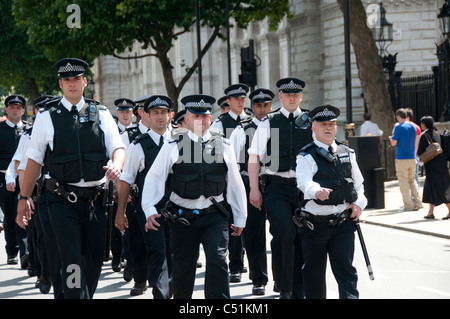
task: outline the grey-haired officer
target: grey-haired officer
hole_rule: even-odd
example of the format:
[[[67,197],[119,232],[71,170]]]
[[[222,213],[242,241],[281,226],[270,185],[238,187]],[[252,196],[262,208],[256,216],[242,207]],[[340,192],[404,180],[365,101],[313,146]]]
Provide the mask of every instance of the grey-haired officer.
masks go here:
[[[315,108],[308,114],[313,122],[314,142],[304,147],[297,158],[297,166],[296,171],[298,187],[304,194],[304,199],[301,204],[301,214],[296,216],[299,221],[304,260],[303,273],[306,298],[326,298],[326,275],[327,255],[330,260],[331,268],[338,284],[339,297],[346,299],[358,298],[356,269],[352,266],[354,251],[354,233],[356,229],[354,222],[358,219],[367,204],[367,200],[364,194],[363,178],[357,164],[354,152],[344,144],[335,140],[337,128],[336,120],[340,113],[339,108],[331,105],[323,105]]]
[[[93,101],[87,104],[82,94],[88,82],[84,74],[89,67],[85,61],[74,58],[65,58],[55,64],[59,78],[59,84],[64,96],[50,104],[37,115],[34,125],[30,147],[27,152],[28,160],[19,199],[17,222],[21,227],[25,227],[31,217],[28,199],[31,195],[42,165],[46,166],[48,175],[44,182],[50,219],[54,230],[60,253],[62,270],[64,298],[92,298],[95,292],[102,267],[106,246],[106,208],[103,200],[105,191],[104,187],[107,179],[117,183],[125,157],[125,146],[121,140],[117,126],[106,106],[99,105]]]
[[[227,200],[231,207],[234,219],[232,236],[239,236],[244,228],[247,214],[245,191],[232,148],[228,140],[224,139],[221,134],[217,134],[210,131],[212,104],[216,101],[212,96],[200,94],[184,96],[181,100],[186,109],[185,120],[190,130],[180,135],[177,139],[163,145],[145,179],[142,202],[142,207],[147,218],[146,229],[153,232],[161,228],[157,220],[161,216],[155,206],[164,197],[167,178],[169,200],[165,204],[161,212],[169,218],[170,240],[172,255],[172,281],[174,298],[188,299],[192,297],[200,245],[202,245],[206,256],[206,267],[204,289],[206,299],[215,299],[230,298],[228,269],[226,259],[229,235],[229,217],[223,209],[224,193],[227,193]]]
[[[137,124],[132,123],[133,115],[133,111],[136,104],[132,100],[125,98],[119,98],[114,101],[116,108],[116,115],[118,120],[117,125],[122,138],[122,140],[127,147],[133,141],[135,137],[140,134]]]
[[[14,192],[7,189],[6,173],[18,146],[20,138],[24,131],[25,126],[21,118],[23,116],[26,105],[26,101],[23,96],[16,94],[12,94],[5,99],[5,109],[7,116],[7,120],[0,123],[0,205],[4,215],[3,220],[5,234],[7,261],[8,264],[18,264],[17,254],[19,253],[21,260],[21,266],[26,268],[28,264],[26,260],[28,257],[26,234],[25,230],[18,227],[15,223],[16,214],[17,196],[19,189],[17,179],[17,175],[13,168],[13,178],[16,179]]]
[[[272,256],[272,269],[275,283],[280,293],[280,298],[303,298],[301,273],[296,270],[301,268],[301,248],[298,235],[292,219],[295,210],[298,206],[298,191],[295,173],[296,157],[301,148],[312,141],[311,130],[309,123],[303,119],[306,115],[300,108],[302,93],[305,83],[302,79],[289,77],[281,79],[276,83],[279,90],[278,96],[283,106],[279,111],[270,114],[261,122],[256,130],[249,151],[249,159],[248,168],[250,184],[250,203],[259,209],[262,209],[263,199],[260,189],[260,163],[265,164],[261,168],[261,179],[264,185],[264,205],[270,225]]]
[[[250,271],[250,278],[253,283],[252,293],[255,295],[265,295],[265,287],[268,281],[267,270],[266,240],[265,225],[266,215],[264,209],[259,210],[248,201],[247,205],[248,215],[246,226],[244,233],[244,239]],[[274,93],[268,89],[260,88],[251,92],[249,96],[253,113],[253,117],[251,121],[243,121],[233,132],[230,137],[231,142],[234,147],[240,169],[240,172],[246,188],[247,196],[248,197],[250,189],[248,171],[248,158],[249,160],[248,150],[252,139],[256,129],[261,122],[272,110],[272,101],[274,97]]]
[[[146,251],[147,277],[144,281],[140,280],[136,280],[135,291],[132,291],[132,295],[136,295],[138,291],[144,292],[147,278],[150,285],[153,289],[153,294],[155,299],[169,299],[169,275],[168,264],[166,256],[166,240],[165,227],[162,227],[159,232],[149,231],[144,231],[144,227],[146,220],[140,204],[142,197],[142,191],[145,177],[163,144],[170,136],[170,132],[166,129],[170,121],[170,112],[174,104],[169,97],[162,95],[154,95],[147,99],[144,105],[145,112],[150,113],[150,119],[153,124],[150,130],[136,138],[127,150],[125,163],[123,168],[119,193],[118,212],[115,223],[116,227],[123,231],[128,227],[128,219],[125,213],[131,186],[135,188],[135,201],[134,214],[137,215],[130,218],[137,218],[137,226],[143,235]],[[164,219],[160,218],[158,222],[164,226]]]

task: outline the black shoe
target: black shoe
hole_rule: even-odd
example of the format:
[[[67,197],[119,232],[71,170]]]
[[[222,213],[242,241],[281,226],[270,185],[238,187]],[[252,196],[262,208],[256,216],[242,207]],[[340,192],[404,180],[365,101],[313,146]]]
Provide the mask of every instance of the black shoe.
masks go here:
[[[120,260],[114,260],[114,258],[111,262],[111,267],[114,272],[120,272],[121,268],[121,264]]]
[[[230,274],[230,282],[233,283],[237,283],[241,282],[241,273],[237,272],[236,272]]]
[[[12,265],[18,264],[18,258],[15,256],[9,256],[7,259],[7,264]]]
[[[426,219],[434,219],[435,218],[433,214],[429,215],[427,215],[422,218]]]
[[[29,277],[33,277],[37,275],[37,273],[35,269],[30,267],[29,266],[27,272]]]
[[[135,283],[134,287],[130,290],[130,295],[132,296],[136,296],[141,295],[147,290],[147,286],[146,283]]]
[[[23,255],[20,259],[21,265],[21,269],[27,269],[29,264],[29,254],[27,254]]]
[[[126,282],[130,282],[133,278],[133,273],[132,269],[129,268],[131,267],[125,267],[123,273],[123,278]]]
[[[252,294],[255,295],[265,295],[265,285],[261,284],[255,284],[252,289]]]
[[[48,294],[52,286],[50,276],[49,278],[41,277],[40,280],[39,289],[42,294]]]
[[[280,292],[280,298],[278,299],[292,299],[292,296],[290,292]]]

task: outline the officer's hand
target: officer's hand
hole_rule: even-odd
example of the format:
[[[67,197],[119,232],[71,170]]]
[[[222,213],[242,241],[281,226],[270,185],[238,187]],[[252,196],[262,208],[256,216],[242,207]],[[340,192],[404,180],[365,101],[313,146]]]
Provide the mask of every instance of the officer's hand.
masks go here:
[[[116,185],[119,181],[120,175],[121,175],[121,171],[112,164],[111,165],[105,166],[103,166],[103,168],[106,172],[105,171],[105,176],[108,180],[113,181]]]
[[[240,236],[243,230],[243,228],[241,227],[236,227],[236,226],[232,224],[230,227],[233,231],[234,232],[230,234],[233,236]]]
[[[324,188],[322,188],[315,193],[315,198],[322,201],[327,200],[329,197],[329,195],[332,191],[332,189]]]
[[[362,213],[362,208],[357,205],[352,203],[346,208],[352,210],[350,217],[351,218],[355,221],[359,220],[359,218]]]
[[[259,209],[260,211],[262,208],[262,195],[259,189],[253,189],[253,187],[250,191],[249,196],[250,203],[255,207]]]
[[[115,223],[115,227],[119,229],[121,232],[125,232],[125,229],[128,228],[128,221],[126,216],[127,215],[122,212],[119,212],[119,209],[116,214]]]
[[[158,218],[162,215],[158,214],[154,214],[156,215],[150,215],[147,219],[147,221],[145,225],[145,231],[152,230],[158,231],[158,228],[156,227],[160,227],[160,225],[156,220],[156,218]]]
[[[31,218],[31,209],[28,200],[19,200],[18,202],[17,211],[16,222],[21,228],[25,229],[25,228],[28,224],[28,222]]]
[[[14,192],[15,190],[15,182],[11,182],[6,185],[6,189],[11,192]]]

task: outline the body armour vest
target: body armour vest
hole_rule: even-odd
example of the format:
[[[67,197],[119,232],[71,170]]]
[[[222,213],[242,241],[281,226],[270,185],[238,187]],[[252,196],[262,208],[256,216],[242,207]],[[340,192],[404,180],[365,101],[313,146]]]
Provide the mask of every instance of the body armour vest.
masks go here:
[[[223,158],[223,143],[228,143],[221,136],[211,133],[211,138],[206,142],[193,142],[185,132],[178,137],[177,144],[179,152],[179,161],[172,166],[173,173],[170,177],[169,189],[181,197],[187,199],[197,199],[202,195],[206,197],[222,195],[226,189],[226,182],[227,166]]]
[[[244,162],[239,162],[240,170],[240,171],[244,171],[248,172],[248,165],[249,157],[248,150],[250,147],[250,145],[257,127],[257,126],[252,120],[244,125],[244,130],[246,139],[244,151]]]
[[[157,155],[159,153],[160,147],[157,145],[155,143],[149,134],[141,134],[132,142],[135,144],[140,144],[144,153],[145,157],[145,168],[136,175],[136,184],[140,192],[142,192],[145,178]]]
[[[20,128],[12,128],[5,121],[0,124],[0,170],[6,170],[8,167],[16,151],[20,138],[20,137],[24,130],[25,124]]]
[[[350,152],[354,152],[343,144],[338,143],[337,152],[333,155],[323,148],[319,147],[314,142],[302,149],[302,155],[309,154],[313,157],[318,167],[318,170],[312,179],[322,187],[334,190],[329,195],[329,199],[324,201],[314,200],[318,205],[334,205],[343,204],[344,202],[352,203],[357,199],[357,195],[352,177],[352,168],[350,160]]]
[[[100,128],[98,109],[106,107],[92,103],[84,105],[79,113],[74,113],[69,111],[60,103],[47,107],[54,127],[53,150],[47,147],[46,158],[46,165],[51,177],[63,183],[74,183],[78,182],[83,178],[86,182],[100,180],[105,176],[105,172],[103,168],[106,164],[108,159],[104,142],[104,133]]]
[[[271,136],[267,145],[267,152],[269,156],[274,157],[274,148],[278,148],[278,172],[283,172],[296,169],[296,157],[302,148],[303,147],[312,142],[312,136],[311,125],[309,121],[305,121],[300,127],[296,124],[296,117],[291,118],[287,118],[279,111],[271,114],[267,117],[270,122]],[[276,142],[273,138],[275,129],[278,129],[278,134],[279,138]],[[264,165],[270,167],[270,163]]]
[[[240,122],[245,120],[248,118],[245,118],[240,121],[235,120],[234,118],[229,115],[229,113],[226,113],[218,119],[218,120],[222,122],[223,132],[225,137],[228,138],[229,138],[232,132],[237,126]]]

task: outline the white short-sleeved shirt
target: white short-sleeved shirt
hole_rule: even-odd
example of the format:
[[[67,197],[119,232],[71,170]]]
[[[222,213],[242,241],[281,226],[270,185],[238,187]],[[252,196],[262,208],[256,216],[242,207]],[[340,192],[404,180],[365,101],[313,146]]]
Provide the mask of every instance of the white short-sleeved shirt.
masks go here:
[[[47,146],[53,149],[54,127],[49,112],[45,110],[38,113],[34,123],[30,146],[26,153],[27,157],[40,164],[43,165]],[[99,114],[100,128],[104,134],[105,144],[108,158],[111,158],[115,150],[120,148],[124,149],[126,148],[121,138],[116,123],[108,109],[103,110],[99,110]],[[85,182],[83,179],[79,182],[70,184],[76,186],[85,187],[98,186],[106,181],[106,176],[104,178],[98,181]],[[72,105],[64,96],[60,102],[67,110],[71,110]],[[85,103],[84,98],[83,97],[76,105],[79,112]]]
[[[170,143],[165,142],[160,150],[152,166],[145,177],[142,200],[142,207],[145,214],[146,218],[157,213],[155,206],[162,198],[165,193],[165,184],[169,173],[173,173],[172,167],[177,161],[179,157],[178,144],[174,142]],[[226,176],[227,186],[226,190],[227,194],[227,201],[231,207],[234,219],[234,225],[237,227],[245,227],[247,215],[247,201],[245,189],[235,158],[234,150],[229,143],[223,143],[224,147],[224,161],[227,166],[227,172]],[[184,199],[173,192],[169,195],[170,200],[177,205],[189,209],[205,209],[213,204],[210,200],[202,195],[197,199]],[[198,141],[199,137],[195,135],[192,131],[188,131],[187,136],[194,141]],[[208,130],[201,139],[206,142],[211,136]],[[224,200],[223,194],[214,197],[218,203]]]
[[[315,199],[315,193],[322,187],[316,182],[312,180],[318,169],[316,162],[310,154],[304,155],[300,154],[297,158],[296,174],[297,180],[297,187],[303,192],[305,200],[306,199]],[[364,194],[363,177],[358,166],[354,152],[350,152],[350,161],[352,168],[352,178],[354,182],[354,186],[358,197],[354,203],[363,209],[367,206],[367,199]],[[343,212],[350,203],[345,203],[337,205],[320,205],[311,200],[305,204],[304,210],[315,215],[329,215]],[[318,146],[328,149],[328,146],[314,139],[314,143]],[[335,152],[337,149],[337,144],[333,142],[332,146]]]

